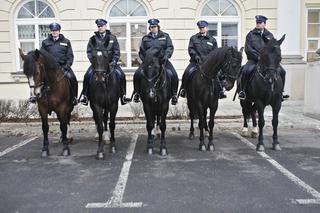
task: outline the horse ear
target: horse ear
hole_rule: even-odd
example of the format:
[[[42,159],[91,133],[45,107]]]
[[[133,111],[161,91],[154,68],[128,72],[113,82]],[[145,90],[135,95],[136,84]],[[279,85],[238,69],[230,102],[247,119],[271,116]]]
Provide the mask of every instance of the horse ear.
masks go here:
[[[242,55],[244,48],[245,47],[241,47],[239,53],[240,51],[241,56]]]
[[[277,42],[280,46],[285,39],[286,34],[284,34],[281,38],[281,39],[277,41]]]
[[[35,51],[35,52],[34,56],[35,54],[35,59],[38,60],[40,56],[40,52],[37,48]]]
[[[22,59],[23,60],[24,60],[26,56],[23,52],[21,48],[19,48],[19,52],[20,56]]]

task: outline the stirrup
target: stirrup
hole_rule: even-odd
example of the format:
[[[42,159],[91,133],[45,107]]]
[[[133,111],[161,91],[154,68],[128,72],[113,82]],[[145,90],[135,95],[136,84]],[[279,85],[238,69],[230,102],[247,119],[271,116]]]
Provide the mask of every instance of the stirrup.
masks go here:
[[[78,104],[78,102],[77,97],[73,97],[72,102],[72,103],[74,106]]]
[[[31,96],[28,100],[29,103],[36,103],[36,97],[35,96]]]
[[[174,105],[176,105],[178,101],[177,95],[173,95],[171,100],[171,104]]]
[[[139,98],[140,100],[140,95],[137,93],[135,93],[134,97],[134,101],[135,103],[139,103],[140,102]]]
[[[185,98],[186,97],[186,93],[185,89],[181,89],[180,92],[180,97]]]
[[[246,99],[246,95],[244,91],[240,91],[238,97],[240,100],[245,100]]]
[[[88,105],[88,100],[87,96],[83,95],[81,101],[80,99],[80,103],[86,106]]]

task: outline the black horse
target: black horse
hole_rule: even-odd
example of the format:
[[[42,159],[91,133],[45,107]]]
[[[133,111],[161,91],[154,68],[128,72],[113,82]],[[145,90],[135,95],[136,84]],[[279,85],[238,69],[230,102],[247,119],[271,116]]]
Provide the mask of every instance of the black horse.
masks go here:
[[[239,51],[238,51],[232,47],[222,47],[216,49],[210,53],[205,62],[198,67],[198,68],[190,78],[187,87],[187,102],[190,113],[191,124],[189,138],[194,138],[194,130],[193,121],[196,115],[199,119],[200,139],[199,150],[204,151],[206,148],[204,141],[204,129],[207,129],[207,124],[206,117],[208,108],[210,109],[209,130],[209,141],[207,149],[212,151],[214,150],[213,137],[214,119],[216,111],[218,107],[219,91],[218,86],[219,88],[221,83],[228,91],[232,89],[241,67],[242,55],[243,48]],[[217,78],[218,72],[222,77],[222,82]]]
[[[147,50],[145,59],[143,63],[143,67],[142,76],[140,83],[140,94],[147,122],[146,126],[148,133],[147,150],[148,154],[152,154],[153,152],[154,137],[151,131],[154,129],[156,120],[160,128],[161,133],[160,140],[160,155],[167,155],[167,150],[165,137],[166,125],[166,119],[169,107],[169,101],[172,95],[171,91],[171,87],[170,78],[167,74],[164,64],[161,64],[161,58],[163,54],[163,50],[156,47]]]
[[[107,52],[101,50],[101,45],[108,46],[110,40],[107,40],[103,43],[99,42],[93,37],[92,43],[94,47],[92,54],[93,57],[91,61],[93,71],[93,75],[90,80],[89,89],[89,94],[90,106],[92,110],[99,137],[98,138],[99,143],[96,158],[98,159],[102,159],[105,157],[104,152],[103,131],[107,129],[108,119],[110,115],[109,127],[110,131],[110,153],[115,153],[116,149],[114,133],[115,127],[115,120],[118,109],[118,102],[120,95],[120,80],[114,68],[109,65],[109,56]]]
[[[266,45],[262,49],[260,53],[260,59],[258,63],[253,72],[253,75],[247,86],[246,91],[247,96],[245,100],[240,100],[241,104],[244,118],[245,122],[244,125],[248,125],[246,123],[247,118],[252,117],[254,125],[256,123],[255,118],[251,116],[256,114],[254,113],[258,110],[259,121],[258,119],[259,132],[258,143],[256,149],[258,151],[264,151],[263,134],[263,128],[265,124],[264,115],[264,110],[267,105],[271,105],[272,109],[273,117],[272,121],[273,131],[273,144],[272,148],[275,150],[281,150],[279,143],[277,134],[278,120],[278,114],[281,108],[282,100],[282,96],[284,84],[283,83],[278,70],[279,70],[281,59],[281,51],[280,46],[285,38],[284,34],[280,40],[264,38]],[[240,78],[241,81],[241,75]]]
[[[30,89],[32,94],[36,95],[38,106],[38,110],[41,117],[42,123],[43,136],[44,136],[42,152],[42,157],[47,157],[49,154],[49,148],[48,133],[49,129],[48,120],[48,114],[51,114],[53,110],[57,115],[59,122],[60,120],[61,139],[63,143],[63,155],[66,156],[70,155],[70,150],[68,144],[69,143],[67,138],[68,124],[70,124],[70,119],[73,108],[71,91],[69,87],[69,83],[63,71],[55,61],[53,57],[49,53],[44,50],[38,51],[40,50],[30,51],[26,56],[19,48],[20,55],[24,62],[23,69],[24,74],[27,76]]]

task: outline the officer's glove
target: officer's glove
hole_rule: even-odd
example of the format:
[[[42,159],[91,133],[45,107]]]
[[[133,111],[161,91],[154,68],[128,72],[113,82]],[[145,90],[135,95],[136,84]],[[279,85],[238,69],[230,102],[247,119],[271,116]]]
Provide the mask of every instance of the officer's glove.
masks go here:
[[[114,69],[117,63],[115,62],[117,61],[113,61],[110,63],[110,67],[113,69]]]
[[[195,59],[198,64],[202,61],[201,60],[200,56],[196,55],[195,58]]]

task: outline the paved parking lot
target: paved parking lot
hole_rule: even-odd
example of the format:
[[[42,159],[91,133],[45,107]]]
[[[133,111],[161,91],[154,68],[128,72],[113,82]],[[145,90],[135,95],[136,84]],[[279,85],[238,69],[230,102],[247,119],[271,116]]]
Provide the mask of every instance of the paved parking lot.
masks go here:
[[[188,131],[187,125],[181,127],[181,131],[172,131],[172,127],[178,125],[173,123],[168,125],[168,132],[167,139],[169,155],[164,157],[157,154],[149,156],[145,153],[146,143],[146,134],[142,125],[138,128],[134,125],[121,125],[117,127],[117,144],[118,152],[112,155],[108,154],[105,160],[99,161],[95,159],[97,144],[93,139],[94,131],[94,124],[84,131],[76,132],[74,136],[75,140],[71,147],[71,156],[67,158],[60,156],[62,145],[58,143],[50,143],[51,156],[46,159],[39,158],[43,138],[26,135],[16,136],[0,135],[0,212],[141,212],[291,212],[319,212],[320,206],[320,146],[319,142],[320,130],[316,128],[279,128],[279,135],[283,150],[279,152],[270,150],[272,137],[270,127],[266,131],[266,153],[259,154],[253,150],[256,139],[245,139],[238,135],[236,128],[216,128],[214,137],[216,152],[201,152],[197,150],[198,144],[198,139],[191,140],[187,139]],[[58,135],[52,134],[51,141],[58,141]],[[155,151],[159,150],[157,141]]]

